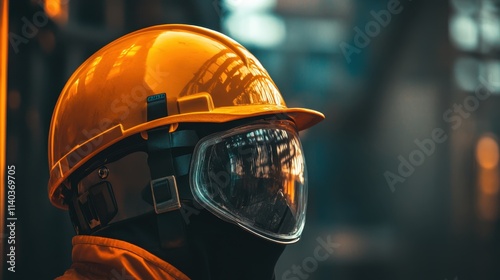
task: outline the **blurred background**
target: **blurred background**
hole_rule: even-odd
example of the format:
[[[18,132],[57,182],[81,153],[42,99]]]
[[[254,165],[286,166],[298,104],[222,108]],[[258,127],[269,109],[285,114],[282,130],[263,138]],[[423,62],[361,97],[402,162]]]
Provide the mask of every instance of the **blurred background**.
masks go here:
[[[500,0],[400,0],[186,0],[182,1],[82,0],[16,0],[9,3],[8,114],[6,163],[17,165],[17,258],[15,279],[50,279],[60,275],[70,266],[72,229],[67,213],[53,208],[47,197],[48,168],[47,163],[47,136],[53,108],[60,92],[72,72],[88,57],[107,43],[127,33],[147,26],[164,23],[189,23],[221,31],[239,41],[258,57],[280,89],[289,107],[299,106],[318,110],[326,114],[326,120],[301,134],[308,164],[310,189],[307,225],[301,241],[287,248],[276,267],[276,279],[500,279],[500,227],[498,146],[500,103]],[[314,256],[315,249],[325,243],[335,244],[325,260]],[[3,259],[4,279],[13,279],[5,264]]]

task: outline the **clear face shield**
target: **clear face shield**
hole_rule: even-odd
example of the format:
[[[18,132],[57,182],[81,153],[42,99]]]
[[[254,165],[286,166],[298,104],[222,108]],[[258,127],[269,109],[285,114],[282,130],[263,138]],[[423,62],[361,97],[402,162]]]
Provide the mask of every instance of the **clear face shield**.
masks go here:
[[[307,175],[304,155],[298,133],[292,121],[274,120],[272,121],[263,121],[237,127],[223,132],[212,134],[200,140],[195,149],[191,163],[190,174],[190,182],[191,190],[197,202],[219,218],[234,223],[251,232],[268,240],[280,243],[294,243],[300,238],[305,222],[307,198]]]

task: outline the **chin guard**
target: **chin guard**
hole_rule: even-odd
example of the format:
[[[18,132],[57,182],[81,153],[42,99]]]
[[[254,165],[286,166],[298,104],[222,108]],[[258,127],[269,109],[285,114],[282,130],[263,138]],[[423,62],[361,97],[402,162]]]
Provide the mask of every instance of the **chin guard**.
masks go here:
[[[73,197],[73,202],[69,204],[70,206],[70,214],[73,214],[72,219],[75,230],[77,234],[89,232],[107,226],[116,214],[118,210],[117,205],[110,183],[105,181],[91,187],[88,191],[81,195]]]

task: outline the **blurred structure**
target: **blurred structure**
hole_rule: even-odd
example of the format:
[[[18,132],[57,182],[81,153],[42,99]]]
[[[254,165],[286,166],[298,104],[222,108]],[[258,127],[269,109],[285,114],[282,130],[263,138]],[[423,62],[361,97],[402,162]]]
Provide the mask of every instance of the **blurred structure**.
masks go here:
[[[308,220],[302,240],[286,250],[277,267],[277,279],[500,279],[499,189],[498,144],[500,127],[497,123],[500,88],[500,0],[401,1],[391,0],[301,0],[149,1],[111,0],[102,1],[50,0],[43,2],[25,0],[10,2],[10,32],[20,36],[9,49],[7,164],[15,164],[18,171],[18,205],[19,217],[18,278],[28,278],[35,273],[41,279],[49,279],[61,274],[69,266],[72,231],[67,214],[52,207],[46,193],[48,174],[46,153],[48,126],[55,101],[66,80],[76,67],[100,47],[127,32],[158,23],[192,23],[225,32],[249,48],[269,71],[291,107],[297,106],[314,108],[325,113],[327,120],[302,135],[308,164],[310,185]],[[326,240],[336,243],[325,260],[315,258],[314,250]]]

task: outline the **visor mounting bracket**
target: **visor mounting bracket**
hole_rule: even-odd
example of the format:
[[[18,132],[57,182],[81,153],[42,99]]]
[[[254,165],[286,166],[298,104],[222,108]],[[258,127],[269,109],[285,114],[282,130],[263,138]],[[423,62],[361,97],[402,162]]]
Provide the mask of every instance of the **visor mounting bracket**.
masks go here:
[[[181,205],[178,192],[175,176],[172,175],[152,180],[150,184],[151,188],[152,195],[155,213],[158,214],[169,212],[173,210],[180,209]]]

